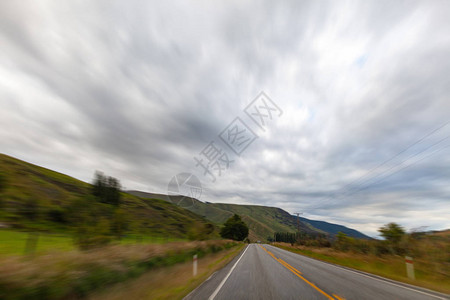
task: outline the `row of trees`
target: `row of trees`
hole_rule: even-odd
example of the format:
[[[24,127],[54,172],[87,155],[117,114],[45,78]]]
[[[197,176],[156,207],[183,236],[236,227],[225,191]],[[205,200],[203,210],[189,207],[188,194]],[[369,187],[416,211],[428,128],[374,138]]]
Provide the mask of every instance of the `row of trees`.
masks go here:
[[[379,228],[379,231],[384,240],[374,240],[356,239],[348,236],[344,233],[340,232],[333,238],[326,237],[325,235],[314,235],[303,233],[298,233],[278,232],[274,234],[274,241],[316,247],[332,247],[337,250],[342,251],[349,251],[366,254],[371,253],[378,255],[389,254],[396,254],[403,255],[411,251],[410,242],[410,236],[406,234],[404,228],[395,223],[390,223]]]
[[[301,232],[294,233],[284,232],[276,232],[273,238],[268,238],[269,242],[282,242],[294,244],[295,243],[301,245],[309,246],[330,247],[331,243],[327,236],[323,234],[316,234]]]

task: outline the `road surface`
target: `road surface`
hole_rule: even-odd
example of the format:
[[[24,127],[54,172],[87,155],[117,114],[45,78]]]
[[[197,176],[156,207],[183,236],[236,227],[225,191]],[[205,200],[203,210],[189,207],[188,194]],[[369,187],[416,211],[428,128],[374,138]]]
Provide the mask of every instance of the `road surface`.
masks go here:
[[[196,299],[207,300],[268,299],[373,299],[406,299],[410,300],[421,299],[450,299],[449,295],[445,295],[393,281],[365,273],[341,267],[296,254],[268,245],[250,244],[231,262],[227,266],[215,273],[201,285],[187,296],[187,300]]]

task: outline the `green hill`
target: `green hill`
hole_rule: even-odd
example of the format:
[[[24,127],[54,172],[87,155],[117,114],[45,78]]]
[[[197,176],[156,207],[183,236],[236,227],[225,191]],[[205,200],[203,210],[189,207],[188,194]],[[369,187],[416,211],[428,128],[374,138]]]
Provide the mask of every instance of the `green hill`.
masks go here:
[[[193,198],[178,196],[170,196],[170,198],[166,195],[160,194],[148,193],[137,191],[127,191],[127,193],[149,198],[155,198],[171,202],[175,204],[181,205],[187,209],[217,224],[222,224],[234,214],[240,215],[244,221],[249,227],[249,238],[254,241],[259,240],[266,241],[273,236],[275,232],[296,232],[297,228],[297,220],[287,212],[279,208],[253,205],[245,205],[218,203],[205,203]],[[302,232],[315,233],[326,233],[300,221],[300,229]]]
[[[301,232],[313,234],[327,234],[333,236],[341,231],[352,237],[369,239],[369,237],[353,229],[340,225],[319,221],[310,220],[305,218],[300,218],[298,223],[296,217],[279,208],[254,205],[247,205],[203,202],[196,199],[179,196],[170,196],[170,198],[166,195],[160,194],[148,193],[137,191],[126,191],[129,193],[143,197],[161,199],[182,206],[191,211],[208,219],[217,224],[222,224],[230,217],[234,214],[239,214],[249,227],[250,231],[249,236],[252,241],[256,240],[267,241],[269,237],[273,237],[275,232],[297,232],[298,226]]]
[[[73,223],[72,218],[78,212],[74,210],[74,204],[81,199],[93,200],[89,198],[91,185],[66,175],[13,158],[0,153],[0,227],[7,227],[21,229],[29,229],[43,231],[71,231]],[[146,199],[126,193],[121,193],[122,202],[120,206],[127,224],[127,231],[147,235],[186,238],[197,230],[212,225],[209,221],[191,211],[182,208],[166,201],[153,199],[153,200]],[[88,211],[92,208],[88,202],[86,207],[82,208]]]

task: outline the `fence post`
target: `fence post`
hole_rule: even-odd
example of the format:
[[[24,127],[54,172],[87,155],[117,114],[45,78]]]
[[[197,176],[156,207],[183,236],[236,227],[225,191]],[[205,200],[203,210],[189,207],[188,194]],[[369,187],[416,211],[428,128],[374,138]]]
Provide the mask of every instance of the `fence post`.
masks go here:
[[[406,269],[408,278],[415,280],[414,268],[413,261],[412,257],[406,256],[405,257]]]
[[[24,251],[26,255],[30,255],[32,256],[35,254],[39,237],[39,233],[29,232],[27,240],[26,239],[25,249]]]
[[[198,257],[197,254],[193,256],[193,275],[194,277],[197,276],[197,261]]]

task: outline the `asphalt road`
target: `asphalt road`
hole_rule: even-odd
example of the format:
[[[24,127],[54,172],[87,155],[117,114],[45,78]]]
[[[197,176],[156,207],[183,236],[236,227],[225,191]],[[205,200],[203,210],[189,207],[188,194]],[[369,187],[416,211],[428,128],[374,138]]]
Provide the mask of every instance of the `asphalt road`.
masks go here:
[[[445,295],[393,281],[361,272],[326,263],[293,253],[268,245],[250,244],[232,261],[226,267],[215,273],[184,299],[218,300],[259,299],[380,299],[450,299],[449,295]]]

